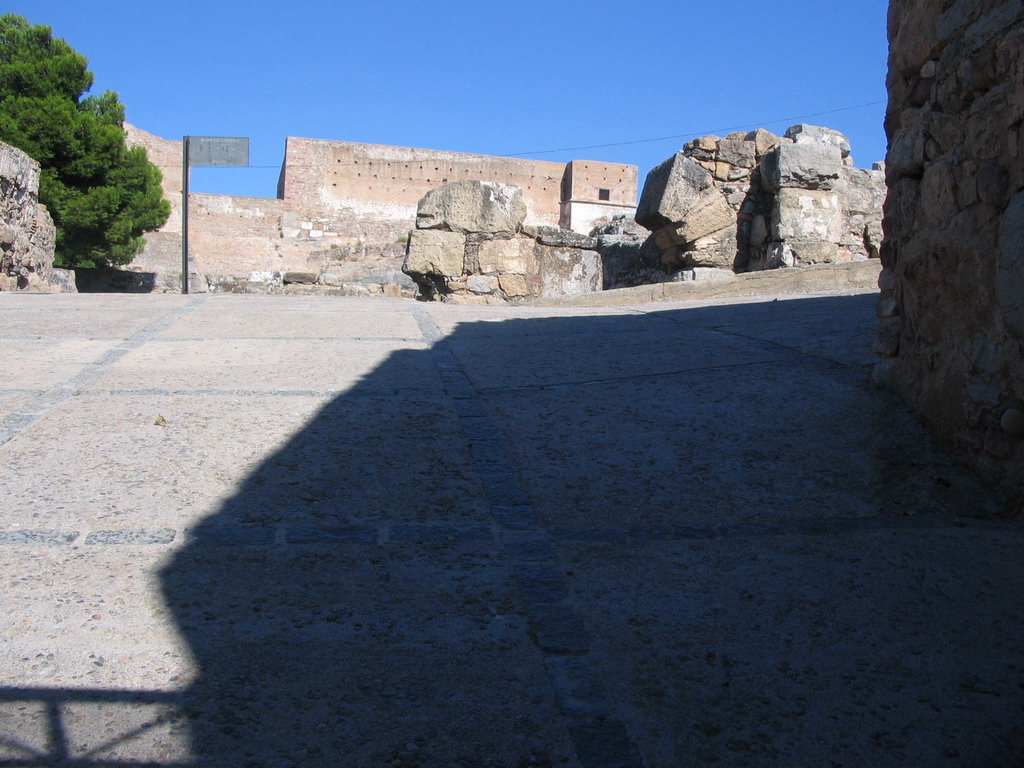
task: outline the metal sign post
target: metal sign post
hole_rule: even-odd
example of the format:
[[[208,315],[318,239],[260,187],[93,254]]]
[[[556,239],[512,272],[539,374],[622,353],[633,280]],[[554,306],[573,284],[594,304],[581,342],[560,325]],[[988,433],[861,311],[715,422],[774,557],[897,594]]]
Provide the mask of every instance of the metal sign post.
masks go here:
[[[198,137],[184,136],[183,140],[182,179],[182,294],[189,294],[188,216],[189,212],[189,171],[191,166],[249,166],[249,139],[245,137]]]

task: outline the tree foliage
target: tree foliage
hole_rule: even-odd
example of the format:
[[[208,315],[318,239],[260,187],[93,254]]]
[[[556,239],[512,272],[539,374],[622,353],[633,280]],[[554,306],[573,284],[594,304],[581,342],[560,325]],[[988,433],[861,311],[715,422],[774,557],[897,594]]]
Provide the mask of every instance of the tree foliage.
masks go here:
[[[142,233],[161,226],[171,210],[162,193],[160,171],[148,161],[144,148],[125,146],[124,109],[116,93],[107,91],[100,95],[84,97],[94,81],[84,57],[73,50],[64,40],[53,37],[49,26],[33,26],[20,16],[9,14],[0,16],[0,139],[26,152],[41,164],[39,199],[49,209],[57,228],[56,264],[85,267],[129,263],[143,248]]]

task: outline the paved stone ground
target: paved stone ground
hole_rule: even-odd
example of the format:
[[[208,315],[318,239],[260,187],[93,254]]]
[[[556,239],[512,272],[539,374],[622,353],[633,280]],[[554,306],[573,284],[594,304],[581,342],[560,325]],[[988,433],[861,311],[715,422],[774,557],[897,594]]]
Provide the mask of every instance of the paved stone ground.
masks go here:
[[[651,766],[942,766],[998,768],[1024,765],[1023,525],[1000,517],[1000,504],[932,442],[905,408],[869,384],[874,295],[822,295],[774,301],[664,303],[602,308],[464,308],[402,301],[250,296],[0,296],[6,362],[0,371],[0,569],[0,765],[141,766]]]

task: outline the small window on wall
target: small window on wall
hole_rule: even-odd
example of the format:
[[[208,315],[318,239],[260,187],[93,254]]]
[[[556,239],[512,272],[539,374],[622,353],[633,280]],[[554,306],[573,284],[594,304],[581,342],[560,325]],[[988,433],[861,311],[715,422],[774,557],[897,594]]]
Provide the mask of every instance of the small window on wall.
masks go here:
[[[602,201],[610,201],[610,194],[611,190],[607,188],[598,188],[598,199]]]

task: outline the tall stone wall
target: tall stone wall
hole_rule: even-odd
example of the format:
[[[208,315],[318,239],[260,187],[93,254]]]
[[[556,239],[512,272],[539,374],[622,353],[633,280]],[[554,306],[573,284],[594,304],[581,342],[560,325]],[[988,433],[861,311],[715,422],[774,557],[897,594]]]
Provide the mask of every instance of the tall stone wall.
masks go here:
[[[25,290],[35,292],[75,292],[74,273],[53,267],[55,239],[55,227],[46,207],[37,202],[41,166],[24,152],[0,141],[0,291]]]
[[[560,213],[560,187],[566,164],[421,149],[289,137],[287,141],[284,168],[278,194],[283,199],[301,203],[305,209],[329,212],[346,211],[382,218],[414,219],[418,201],[428,192],[447,183],[466,180],[493,180],[522,188],[528,211],[528,224],[557,226]]]
[[[885,209],[880,285],[877,381],[897,388],[932,424],[952,438],[990,479],[1003,483],[1020,504],[1024,494],[1024,130],[1024,5],[1018,0],[892,0],[889,13],[889,105],[885,122],[889,141],[886,169],[888,193]]]

